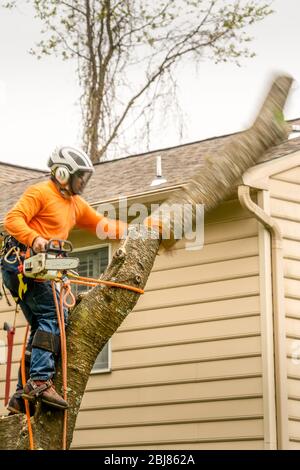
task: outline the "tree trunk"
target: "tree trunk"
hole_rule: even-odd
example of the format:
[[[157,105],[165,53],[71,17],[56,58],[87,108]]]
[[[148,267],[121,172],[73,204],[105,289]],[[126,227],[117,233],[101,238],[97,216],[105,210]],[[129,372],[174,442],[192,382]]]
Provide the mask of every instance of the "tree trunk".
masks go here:
[[[184,189],[168,202],[186,202],[194,204],[204,203],[207,210],[214,208],[227,194],[244,171],[255,163],[266,150],[286,138],[287,127],[280,115],[292,81],[289,77],[280,77],[274,83],[258,117],[253,127],[245,132],[234,136],[220,153],[209,156],[202,169]],[[139,294],[124,289],[103,287],[93,288],[71,313],[67,333],[68,375],[68,400],[70,407],[68,411],[68,449],[71,443],[77,416],[90,373],[99,352],[138,302]],[[102,279],[144,288],[156,257],[161,241],[154,236],[146,238],[134,228],[131,236],[127,238],[123,245],[114,256]],[[53,411],[41,405],[32,419],[35,447],[41,449],[60,449],[62,440],[63,412]],[[22,416],[11,416],[0,419],[0,449],[21,449],[28,448],[28,437],[26,419]],[[61,368],[59,363],[55,381],[56,388],[60,392],[62,383]],[[149,230],[147,234],[158,234]],[[170,246],[176,241],[172,240]]]

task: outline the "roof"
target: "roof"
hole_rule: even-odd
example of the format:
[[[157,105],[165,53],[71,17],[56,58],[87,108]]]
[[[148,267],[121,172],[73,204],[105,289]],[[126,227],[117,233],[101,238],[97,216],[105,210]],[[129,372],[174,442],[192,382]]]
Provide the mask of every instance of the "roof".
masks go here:
[[[124,196],[139,194],[158,189],[171,187],[175,185],[182,184],[189,180],[201,167],[205,155],[219,150],[222,146],[231,136],[227,135],[165,149],[157,150],[150,152],[95,164],[95,173],[91,179],[83,197],[91,204]],[[48,179],[49,173],[42,172],[38,173],[34,170],[34,177],[29,179],[20,180],[19,176],[9,185],[9,191],[0,201],[0,220],[3,220],[5,214],[18,199],[27,187],[40,181]],[[285,142],[273,148],[264,155],[258,163],[278,158],[284,155],[300,150],[300,137]],[[156,174],[156,157],[161,155],[163,176],[167,181],[157,187],[151,187],[150,185]],[[300,119],[292,121],[292,124],[300,123]],[[26,169],[32,177],[32,171]]]
[[[6,186],[16,182],[20,182],[36,177],[40,177],[47,172],[41,170],[9,164],[10,163],[0,162],[0,182],[1,186]]]

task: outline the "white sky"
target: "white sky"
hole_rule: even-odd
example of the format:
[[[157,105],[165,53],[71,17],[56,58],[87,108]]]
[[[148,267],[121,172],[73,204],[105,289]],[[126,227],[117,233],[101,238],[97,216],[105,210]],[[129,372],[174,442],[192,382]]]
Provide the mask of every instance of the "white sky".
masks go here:
[[[25,7],[14,11],[0,10],[0,161],[45,169],[48,156],[57,145],[80,145],[80,109],[77,103],[80,94],[71,63],[61,61],[55,57],[39,60],[26,52],[39,40],[39,26]],[[275,13],[249,31],[256,38],[252,45],[257,54],[256,58],[244,61],[241,69],[232,64],[217,65],[207,62],[201,64],[197,78],[192,64],[181,69],[179,78],[180,94],[180,103],[186,120],[184,137],[181,141],[171,121],[166,123],[162,132],[157,132],[150,143],[150,150],[172,146],[241,130],[251,124],[260,102],[268,88],[273,72],[287,72],[296,79],[286,108],[285,117],[291,119],[300,117],[300,70],[299,57],[300,33],[300,0],[274,0],[273,5]],[[148,150],[131,148],[130,154]]]

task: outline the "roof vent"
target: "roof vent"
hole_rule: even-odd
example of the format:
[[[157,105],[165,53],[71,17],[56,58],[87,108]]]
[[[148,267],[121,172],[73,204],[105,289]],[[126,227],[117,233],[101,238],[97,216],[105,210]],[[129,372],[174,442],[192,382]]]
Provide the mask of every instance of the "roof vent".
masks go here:
[[[156,159],[156,178],[151,182],[150,186],[157,186],[166,182],[168,181],[166,179],[162,177],[162,171],[161,156],[157,156]]]

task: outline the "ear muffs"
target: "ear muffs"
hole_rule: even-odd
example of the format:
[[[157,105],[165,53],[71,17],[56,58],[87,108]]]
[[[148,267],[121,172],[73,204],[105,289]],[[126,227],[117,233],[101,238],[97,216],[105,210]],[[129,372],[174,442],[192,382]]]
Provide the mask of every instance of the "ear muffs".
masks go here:
[[[63,186],[67,184],[70,178],[70,174],[67,168],[63,166],[58,166],[54,171],[54,177],[59,184],[63,185]]]

